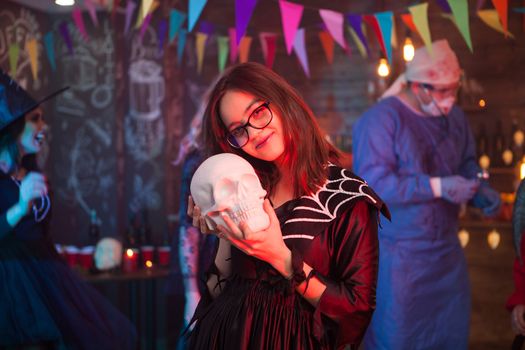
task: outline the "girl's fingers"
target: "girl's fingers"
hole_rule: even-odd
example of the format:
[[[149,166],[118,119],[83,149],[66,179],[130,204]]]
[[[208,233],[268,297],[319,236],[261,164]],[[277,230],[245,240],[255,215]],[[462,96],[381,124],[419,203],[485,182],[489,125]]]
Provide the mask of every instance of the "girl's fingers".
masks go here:
[[[198,227],[200,227],[199,219],[201,215],[201,212],[199,207],[198,206],[194,206],[193,209],[193,218],[192,222],[193,226]]]
[[[231,233],[232,238],[234,238],[237,240],[242,239],[244,238],[244,234],[241,230],[227,214],[221,214],[223,219],[227,226],[227,227]]]
[[[187,215],[192,217],[193,216],[194,204],[191,194],[189,197],[188,195],[188,200]]]

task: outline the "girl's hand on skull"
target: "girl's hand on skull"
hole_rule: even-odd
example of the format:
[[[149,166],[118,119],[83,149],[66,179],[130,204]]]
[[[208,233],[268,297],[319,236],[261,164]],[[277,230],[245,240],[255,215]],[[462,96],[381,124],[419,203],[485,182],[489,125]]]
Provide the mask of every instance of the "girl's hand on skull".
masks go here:
[[[219,232],[218,236],[229,241],[238,248],[247,254],[269,263],[277,269],[285,264],[283,262],[290,253],[289,248],[285,245],[280,227],[280,224],[272,207],[268,199],[265,199],[263,206],[264,210],[268,214],[270,221],[269,227],[261,231],[255,232],[250,229],[246,222],[242,222],[238,225],[225,213],[222,217],[227,226],[216,225]]]
[[[192,225],[200,230],[201,233],[206,234],[213,234],[218,233],[216,229],[213,230],[209,229],[205,219],[201,214],[201,208],[194,204],[192,196],[188,196],[188,202],[187,215],[192,217]]]

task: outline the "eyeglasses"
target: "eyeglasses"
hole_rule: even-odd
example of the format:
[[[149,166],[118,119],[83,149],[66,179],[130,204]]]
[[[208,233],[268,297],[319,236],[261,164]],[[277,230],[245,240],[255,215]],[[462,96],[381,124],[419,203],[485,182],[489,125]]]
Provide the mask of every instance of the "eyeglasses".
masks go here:
[[[249,133],[247,127],[249,126],[255,129],[263,129],[269,125],[273,118],[273,115],[269,107],[270,102],[267,101],[255,109],[250,115],[247,121],[244,125],[240,126],[229,132],[226,137],[227,142],[234,148],[242,148],[248,143],[249,139]]]
[[[426,83],[422,83],[421,85],[423,88],[436,95],[443,96],[455,96],[461,86],[459,82],[456,86],[447,88],[436,88],[434,85]]]

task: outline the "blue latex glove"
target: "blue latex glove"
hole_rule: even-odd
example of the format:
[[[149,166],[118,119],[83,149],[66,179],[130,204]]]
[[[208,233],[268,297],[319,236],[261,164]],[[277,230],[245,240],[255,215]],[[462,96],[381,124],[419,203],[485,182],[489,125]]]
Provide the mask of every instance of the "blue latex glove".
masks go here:
[[[457,175],[445,177],[441,177],[441,186],[442,198],[456,204],[460,204],[465,203],[472,199],[478,190],[480,184],[477,179],[467,179],[461,176]]]
[[[487,216],[495,216],[499,211],[501,205],[501,201],[500,194],[489,186],[488,184],[484,183],[479,189],[475,195],[472,200],[472,206],[482,209],[483,213]]]

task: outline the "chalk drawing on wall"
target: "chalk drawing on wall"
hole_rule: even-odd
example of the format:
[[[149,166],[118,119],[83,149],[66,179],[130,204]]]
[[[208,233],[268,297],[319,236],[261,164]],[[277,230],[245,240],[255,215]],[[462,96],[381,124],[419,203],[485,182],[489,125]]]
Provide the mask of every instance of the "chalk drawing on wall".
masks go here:
[[[19,15],[7,10],[0,11],[0,22],[2,25],[0,28],[0,65],[5,69],[10,69],[9,62],[9,47],[14,44],[18,44],[19,48],[19,55],[17,63],[17,71],[13,78],[15,78],[21,86],[36,91],[42,87],[42,83],[39,77],[40,71],[37,72],[37,80],[33,79],[31,69],[29,56],[25,49],[28,40],[33,39],[37,39],[38,61],[38,66],[41,71],[43,54],[42,35],[37,20],[33,13],[21,7]]]
[[[159,181],[158,177],[149,177],[148,179],[144,178],[137,174],[135,174],[133,180],[133,192],[132,199],[129,203],[129,208],[131,212],[136,213],[146,208],[155,210],[160,209],[161,205],[161,199],[160,195],[156,190]]]
[[[165,83],[161,66],[155,59],[157,55],[157,38],[154,30],[150,27],[146,31],[141,41],[138,34],[133,37],[131,48],[131,62],[128,70],[129,80],[129,110],[125,118],[125,140],[128,152],[136,161],[143,162],[157,157],[163,152],[165,137],[165,126],[161,108],[165,94]]]

